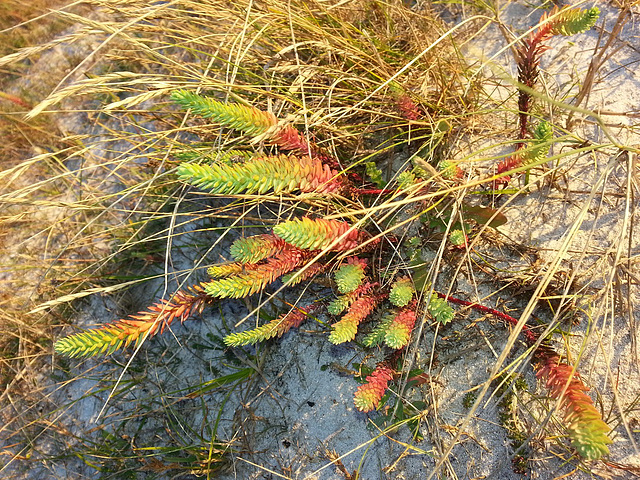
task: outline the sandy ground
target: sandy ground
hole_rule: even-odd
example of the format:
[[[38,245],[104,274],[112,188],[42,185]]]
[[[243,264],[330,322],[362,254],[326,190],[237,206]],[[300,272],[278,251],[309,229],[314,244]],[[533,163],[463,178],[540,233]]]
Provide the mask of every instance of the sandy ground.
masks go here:
[[[214,475],[221,479],[339,479],[348,478],[330,461],[338,457],[348,473],[358,469],[363,480],[432,478],[437,462],[453,440],[455,444],[436,478],[520,479],[512,466],[513,449],[500,419],[499,395],[488,397],[469,419],[464,394],[485,382],[509,338],[509,329],[499,321],[466,311],[439,331],[428,325],[416,346],[416,366],[428,370],[432,381],[401,394],[408,402],[425,402],[420,430],[425,440],[414,441],[407,426],[385,433],[373,422],[382,415],[357,413],[353,404],[355,362],[373,367],[381,352],[328,344],[322,326],[310,322],[276,342],[230,354],[218,343],[227,326],[248,314],[248,305],[241,301],[225,301],[205,311],[201,320],[190,322],[144,345],[121,379],[115,396],[108,398],[131,353],[117,354],[109,361],[71,361],[70,382],[54,381],[46,371],[39,380],[48,386],[50,407],[60,408],[49,418],[59,435],[53,439],[39,438],[36,453],[42,457],[99,444],[116,452],[122,440],[136,448],[163,447],[171,437],[187,443],[211,436],[212,425],[218,422],[217,438],[234,441],[230,468]],[[550,181],[542,170],[533,172],[529,193],[503,205],[509,222],[500,228],[500,246],[478,245],[478,250],[494,257],[496,265],[504,265],[506,281],[516,267],[534,265],[530,286],[519,295],[506,294],[489,302],[509,307],[515,317],[525,310],[532,289],[545,279],[545,272],[559,259],[552,285],[561,290],[573,274],[573,288],[581,294],[579,303],[592,318],[572,327],[567,347],[574,361],[580,352],[581,372],[612,430],[611,461],[640,468],[638,398],[640,375],[637,353],[640,291],[637,281],[622,287],[624,298],[617,297],[616,282],[624,268],[640,271],[640,229],[629,228],[638,217],[626,194],[629,167],[635,172],[635,196],[638,192],[638,155],[624,153],[612,146],[604,152],[577,157],[564,174]],[[590,95],[581,106],[602,114],[606,131],[592,118],[576,113],[572,129],[588,141],[601,142],[610,134],[620,145],[640,146],[640,129],[637,124],[640,105],[639,30],[637,13],[624,29],[616,56],[603,60]],[[532,440],[524,452],[531,458],[528,478],[632,478],[633,473],[601,464],[566,462],[566,440],[549,432],[562,433],[557,420],[551,420],[543,432],[537,424],[545,418],[544,390],[538,383],[528,360],[517,366],[528,388],[517,395],[521,413],[518,422]],[[565,100],[575,95],[594,55],[595,46],[609,37],[596,29],[573,39],[553,39],[559,47],[550,51],[543,62],[545,90],[550,97]],[[77,308],[76,325],[82,327],[113,321],[122,311],[119,301],[139,310],[164,290],[176,287],[176,276],[171,275],[116,297],[88,297]],[[482,74],[502,85],[491,94],[497,105],[510,90],[500,71],[515,75],[513,61],[504,53],[497,53],[507,44],[499,28],[489,28],[464,49],[471,65],[484,65]],[[95,458],[63,455],[44,462],[38,469],[16,461],[5,470],[9,478],[96,478]],[[455,278],[455,295],[476,301],[497,290],[494,276],[473,273],[464,267]],[[235,388],[218,388],[195,400],[184,394],[211,379],[236,372],[254,366],[261,372]],[[184,248],[194,237],[180,237],[170,255],[173,272],[192,269],[202,250]],[[513,5],[502,13],[504,23],[522,31],[538,17],[525,7]],[[173,477],[150,464],[140,469],[134,478],[191,478],[184,474]],[[70,134],[88,132],[81,116],[62,119],[61,128]],[[603,4],[604,29],[609,32],[618,14],[615,9]],[[226,253],[231,237],[209,254],[213,260]],[[517,254],[512,245],[531,247],[538,253],[529,257]],[[533,315],[549,322],[554,316],[549,309],[537,308]],[[526,351],[519,342],[506,359],[508,364]],[[98,157],[115,154],[120,147],[111,145],[107,155],[97,142],[94,153]],[[145,424],[136,423],[136,414],[145,413]],[[295,301],[299,292],[288,292],[285,298]],[[624,411],[628,432],[620,419],[620,411]],[[101,478],[120,478],[104,471]],[[53,56],[39,60],[51,64]],[[478,146],[471,137],[468,148]]]

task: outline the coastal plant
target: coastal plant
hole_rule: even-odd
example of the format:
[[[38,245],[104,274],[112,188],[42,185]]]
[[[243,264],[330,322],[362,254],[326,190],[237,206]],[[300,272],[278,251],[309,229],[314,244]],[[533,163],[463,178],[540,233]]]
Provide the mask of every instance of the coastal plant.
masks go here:
[[[491,464],[537,477],[595,474],[624,476],[637,415],[635,348],[624,340],[633,328],[635,203],[633,173],[637,128],[627,92],[633,11],[629,3],[598,5],[607,15],[595,34],[548,39],[539,44],[560,50],[543,52],[529,100],[526,135],[519,140],[519,97],[527,85],[504,75],[516,67],[477,54],[516,51],[530,35],[515,38],[508,19],[528,11],[517,26],[553,23],[557,10],[537,18],[554,4],[296,0],[173,2],[94,0],[79,2],[9,0],[0,13],[3,29],[2,129],[4,136],[2,247],[2,360],[4,457],[0,477],[38,476],[185,477],[324,476],[337,467],[345,478],[400,477],[491,476]],[[293,249],[272,231],[275,225],[302,218],[337,220],[367,234],[356,250],[314,251],[290,272],[276,276]],[[536,379],[527,363],[545,365],[536,345],[554,345],[557,357],[551,364],[569,366],[562,387],[579,377],[597,415],[616,431],[601,431],[614,445],[590,433],[593,449],[571,439],[586,428],[567,419],[562,390],[551,395],[544,375]],[[365,296],[383,297],[355,327],[354,339],[335,345],[327,340],[353,303]],[[357,387],[381,365],[390,370],[386,389],[370,389],[369,403],[356,404]],[[215,288],[255,294],[212,298],[202,285],[227,280]],[[103,338],[68,337],[67,355],[51,353],[53,341],[77,332]],[[303,434],[332,429],[336,418],[346,427],[339,437]],[[524,173],[524,188],[496,188]],[[312,452],[315,437],[325,439],[319,452]]]
[[[531,135],[529,124],[534,97],[534,89],[539,77],[539,66],[542,55],[550,48],[545,42],[557,35],[570,36],[585,32],[594,26],[599,17],[599,10],[596,6],[585,10],[579,8],[565,7],[561,8],[555,7],[550,11],[544,13],[539,22],[537,29],[533,31],[525,38],[519,41],[516,47],[515,52],[518,74],[518,132],[515,152],[497,165],[497,174],[502,175],[496,180],[496,184],[503,185],[509,182],[510,176],[504,173],[516,168],[533,163],[538,163],[546,157],[549,151],[553,134],[552,128],[549,123],[543,120],[538,124]]]
[[[562,413],[565,427],[572,445],[584,459],[595,460],[609,454],[608,444],[613,443],[608,434],[610,428],[602,419],[601,413],[596,409],[591,398],[585,393],[590,390],[583,383],[574,367],[562,361],[559,355],[549,346],[543,345],[537,349],[536,356],[538,367],[537,377],[544,381],[551,397],[558,401],[558,406]]]
[[[376,409],[386,390],[390,381],[393,380],[393,371],[387,365],[382,364],[377,366],[371,374],[366,377],[366,383],[357,388],[354,398],[354,402],[357,409],[361,411],[370,411]]]
[[[277,223],[270,233],[236,239],[229,249],[234,261],[213,265],[208,270],[211,279],[174,295],[169,301],[161,300],[147,310],[99,328],[64,338],[55,343],[56,352],[72,357],[108,354],[131,344],[137,346],[149,337],[164,331],[176,318],[183,322],[203,309],[205,305],[224,298],[243,298],[263,291],[277,280],[292,284],[297,277],[312,278],[311,274],[334,270],[333,279],[339,294],[326,307],[327,314],[340,318],[331,324],[328,341],[336,345],[353,341],[363,325],[379,307],[387,311],[363,339],[367,348],[379,345],[394,351],[402,351],[410,342],[419,315],[423,310],[436,322],[446,326],[456,314],[449,303],[455,303],[495,315],[514,324],[518,321],[491,308],[433,292],[425,310],[420,305],[410,276],[398,276],[387,288],[371,276],[368,260],[364,257],[378,242],[369,232],[345,221],[305,216]],[[266,156],[258,154],[240,163],[202,164],[182,163],[176,171],[182,181],[220,195],[302,192],[323,195],[339,192],[348,195],[360,190],[345,175],[330,169],[318,159],[306,156],[286,155]],[[252,107],[222,104],[194,94],[180,92],[172,96],[177,103],[240,132],[280,142],[275,118]],[[573,382],[564,405],[570,423],[569,434],[578,452],[587,459],[595,459],[607,453],[605,426],[597,413],[584,398],[584,385]],[[228,334],[223,341],[230,347],[246,346],[284,335],[318,311],[317,303],[292,309],[267,323],[253,329]],[[354,403],[357,409],[366,412],[376,409],[394,376],[393,369],[381,363],[355,392]],[[549,354],[542,371],[553,396],[560,397],[558,387],[565,378],[565,369],[553,364],[555,357]],[[526,326],[523,333],[530,344],[534,344],[538,337]],[[542,123],[540,142],[548,140],[548,130]],[[344,253],[359,253],[342,260]]]
[[[58,340],[55,345],[56,352],[71,357],[83,357],[103,354],[108,355],[131,344],[137,347],[142,341],[159,333],[163,333],[176,318],[182,323],[196,313],[200,313],[211,299],[204,291],[203,286],[196,285],[187,289],[176,292],[170,300],[161,300],[150,306],[147,310],[104,326],[99,329],[94,329]]]
[[[228,251],[233,260],[208,266],[209,279],[183,289],[130,317],[56,341],[56,352],[75,358],[113,353],[130,345],[137,347],[155,334],[164,332],[176,318],[183,322],[202,312],[204,306],[226,298],[242,299],[258,293],[277,291],[304,281],[312,283],[319,274],[331,281],[332,295],[299,305],[287,305],[287,311],[252,329],[228,333],[223,340],[226,347],[239,348],[281,337],[307,320],[328,324],[327,340],[336,346],[362,338],[365,348],[383,350],[388,357],[403,353],[411,344],[418,326],[427,322],[446,328],[457,316],[452,304],[488,314],[517,326],[518,320],[496,309],[440,293],[426,281],[418,288],[409,270],[383,274],[379,265],[390,260],[399,241],[393,235],[394,224],[385,232],[366,214],[358,213],[352,205],[357,198],[365,205],[374,205],[366,200],[375,196],[407,198],[410,205],[412,192],[430,192],[444,185],[443,192],[464,182],[465,172],[454,162],[443,160],[423,168],[418,160],[387,182],[374,161],[355,166],[345,164],[273,114],[239,101],[221,101],[212,93],[205,95],[182,89],[171,93],[172,103],[197,116],[248,137],[248,144],[259,151],[222,151],[217,160],[204,156],[182,161],[175,169],[176,179],[220,199],[242,197],[266,202],[268,197],[293,204],[289,220],[278,219],[269,232],[235,239]],[[521,166],[545,160],[553,134],[550,124],[542,120],[531,135],[527,126],[540,55],[547,49],[542,43],[553,35],[568,35],[589,29],[597,17],[597,8],[584,12],[571,8],[541,21],[541,27],[518,47],[519,82],[527,88],[519,88],[519,143],[513,157],[498,165],[499,175]],[[569,436],[576,451],[585,459],[596,460],[607,454],[608,428],[585,394],[586,386],[566,373],[568,367],[547,346],[535,349],[544,361],[539,374],[564,411]],[[472,223],[455,222],[454,209],[438,205],[439,199],[430,203],[422,199],[416,217],[448,234],[448,242],[456,252],[469,252],[474,225],[494,226],[503,219],[493,209],[462,204],[461,209]],[[390,384],[403,376],[391,361],[380,362],[353,395],[355,408],[367,413],[379,408]],[[402,118],[417,123],[426,112],[407,94],[392,88],[391,97]],[[526,345],[535,346],[541,339],[527,324],[522,330]],[[450,200],[449,193],[441,193],[443,199]]]

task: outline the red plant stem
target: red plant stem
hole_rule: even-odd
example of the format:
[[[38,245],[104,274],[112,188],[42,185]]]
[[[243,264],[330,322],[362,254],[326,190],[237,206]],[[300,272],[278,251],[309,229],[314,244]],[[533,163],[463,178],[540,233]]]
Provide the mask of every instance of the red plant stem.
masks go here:
[[[388,195],[393,193],[397,190],[387,189],[353,189],[352,192],[353,195]]]
[[[0,91],[0,97],[12,102],[13,103],[22,107],[30,109],[33,108],[31,104],[25,100],[17,96]]]
[[[350,181],[357,184],[363,182],[363,177],[359,174],[351,169],[347,171],[345,171],[336,158],[329,154],[322,153],[319,148],[312,145],[311,152],[312,158],[318,158],[322,163],[327,165],[333,170],[343,172]]]
[[[453,303],[469,307],[482,312],[491,314],[514,325],[518,325],[518,321],[516,318],[492,308],[446,295],[441,293],[435,292],[437,296]],[[525,324],[522,329],[522,333],[526,336],[527,340],[532,344],[536,343],[538,336]]]
[[[551,24],[548,23],[539,28],[537,32],[530,34],[529,38],[525,39],[520,47],[517,51],[518,75],[518,81],[529,88],[533,90],[539,74],[538,68],[541,55],[549,48],[542,43],[551,37]],[[519,100],[518,98],[520,128],[519,133],[519,140],[525,139],[528,132],[527,128],[532,99],[532,94],[519,87]],[[515,150],[521,149],[520,143]]]
[[[347,177],[353,182],[356,183],[362,183],[364,179],[361,175],[356,172],[350,170],[346,172]]]
[[[541,56],[549,47],[542,44],[551,37],[551,23],[546,23],[521,43],[516,52],[516,57],[518,72],[518,81],[528,88],[518,88],[518,115],[519,121],[518,142],[515,147],[514,154],[501,162],[496,170],[499,174],[518,167],[522,165],[523,159],[517,152],[527,147],[524,141],[529,135],[528,128],[533,97],[530,92],[534,87],[539,75],[539,64]],[[500,186],[505,185],[511,180],[510,176],[506,175],[494,180],[493,187],[496,191]]]

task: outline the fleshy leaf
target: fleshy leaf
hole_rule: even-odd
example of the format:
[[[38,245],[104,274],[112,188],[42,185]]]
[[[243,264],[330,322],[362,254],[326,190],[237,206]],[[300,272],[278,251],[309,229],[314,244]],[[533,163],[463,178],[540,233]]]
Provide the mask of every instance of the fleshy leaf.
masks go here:
[[[553,129],[549,123],[543,120],[544,121],[540,121],[534,132],[534,138],[532,147],[527,151],[523,153],[523,163],[526,164],[541,160],[548,155],[550,147],[547,143],[550,142],[553,136]]]
[[[416,315],[414,309],[411,307],[407,307],[398,312],[388,326],[384,336],[384,343],[391,348],[398,349],[402,348],[409,343],[411,335],[416,319]]]
[[[566,8],[559,13],[550,23],[550,33],[554,35],[561,35],[568,36],[584,32],[592,28],[599,18],[600,12],[596,6],[587,10],[582,10],[578,8]],[[544,15],[541,21],[547,17]],[[554,11],[548,16],[553,15]]]
[[[393,370],[384,365],[378,365],[374,371],[370,375],[366,377],[366,383],[360,386],[357,390],[354,396],[354,404],[359,411],[366,412],[376,409],[386,390],[389,382],[393,380]]]
[[[355,256],[349,259],[348,263],[343,265],[333,274],[339,291],[344,294],[349,293],[355,290],[359,287],[365,277],[364,271],[366,266],[366,261],[358,259]]]
[[[329,249],[333,251],[342,251],[354,248],[360,245],[361,234],[357,229],[353,228],[347,223],[336,220],[316,219],[312,219],[308,217],[302,217],[302,218],[289,221],[276,225],[273,229],[274,233],[288,243],[300,249],[313,250],[320,250]],[[335,245],[331,245],[340,238],[342,238]]]
[[[277,256],[267,259],[266,263],[257,265],[251,264],[245,265],[242,272],[225,278],[211,281],[203,284],[204,289],[209,296],[220,298],[242,298],[262,290],[276,279],[300,266],[309,256],[309,252],[303,251],[291,246],[286,246]]]
[[[385,183],[382,178],[382,174],[381,170],[377,167],[375,162],[365,162],[365,171],[367,175],[371,180],[378,188],[382,188]]]
[[[251,135],[258,135],[266,132],[268,129],[277,125],[277,118],[272,114],[264,112],[254,107],[237,104],[233,104],[223,103],[208,97],[205,97],[189,91],[182,90],[172,92],[171,99],[186,109],[190,109],[196,115],[206,118],[210,118],[224,126],[232,128]]]
[[[536,352],[539,362],[538,377],[544,380],[551,396],[559,401],[559,406],[563,409],[565,424],[572,445],[583,459],[596,460],[609,453],[608,444],[613,443],[607,434],[610,429],[594,406],[590,397],[584,393],[589,390],[582,382],[573,367],[561,361],[559,356],[552,348],[542,345]]]
[[[257,156],[246,162],[233,164],[204,164],[184,163],[179,166],[177,172],[180,180],[202,189],[209,190],[213,193],[220,194],[263,194],[270,191],[276,194],[289,193],[297,191],[306,192],[328,193],[340,191],[344,185],[337,172],[325,165],[318,159],[305,156],[300,157],[283,155],[275,156]]]
[[[433,316],[436,321],[444,325],[450,322],[454,318],[455,313],[452,307],[443,299],[439,298],[434,294],[431,299],[429,303],[428,309],[429,313]]]
[[[368,295],[363,295],[351,304],[347,313],[339,321],[332,325],[332,330],[329,336],[329,341],[334,344],[340,344],[354,339],[356,335],[358,326],[373,310],[380,300],[380,296]]]
[[[347,294],[339,296],[327,305],[328,313],[334,315],[339,315],[359,298],[364,295],[370,292],[374,285],[374,284],[367,282],[358,287],[356,290]]]
[[[252,344],[275,337],[280,337],[292,328],[297,328],[307,317],[310,312],[315,309],[314,305],[303,308],[296,308],[264,325],[258,327],[254,329],[230,334],[223,339],[226,345],[237,347]]]
[[[442,160],[438,165],[438,169],[444,179],[449,180],[459,179],[464,178],[465,172],[461,169],[457,163],[447,160]]]
[[[66,337],[57,341],[54,347],[56,352],[71,357],[88,357],[103,354],[109,355],[122,347],[126,347],[132,343],[137,346],[145,338],[153,337],[158,332],[162,333],[177,318],[181,323],[190,318],[193,314],[202,312],[205,304],[213,300],[204,292],[202,287],[196,285],[187,290],[176,292],[170,300],[161,300],[155,304],[150,306],[147,311],[143,311],[126,319],[122,319],[99,328]]]
[[[414,185],[416,181],[416,177],[414,173],[410,171],[406,170],[399,173],[397,177],[398,190],[403,190],[407,189],[413,185]]]
[[[385,315],[376,326],[369,334],[365,336],[363,340],[363,344],[367,347],[372,347],[379,344],[383,342],[389,326],[394,319],[394,315]]]
[[[285,275],[281,279],[282,283],[292,286],[296,285],[315,276],[326,268],[326,264],[317,263],[307,266],[299,275],[298,273],[301,269],[297,270]]]
[[[342,313],[351,303],[349,295],[344,295],[338,297],[328,304],[327,309],[328,313],[332,315],[338,315]]]
[[[272,234],[266,234],[262,235],[257,235],[245,238],[240,238],[233,243],[230,248],[230,253],[236,261],[243,263],[256,263],[259,261],[272,256],[280,252],[286,244],[284,241]]]
[[[207,273],[213,278],[222,278],[241,273],[245,270],[245,265],[239,262],[233,262],[227,263],[214,265],[208,268]]]
[[[506,216],[494,208],[486,207],[479,205],[469,205],[463,204],[462,210],[465,216],[473,220],[479,224],[486,224],[492,228],[496,228],[507,223],[508,220]]]
[[[449,240],[452,245],[461,247],[465,245],[466,243],[466,237],[465,232],[459,229],[455,229],[450,232],[449,236]]]
[[[389,301],[394,305],[399,307],[403,307],[407,305],[411,300],[414,294],[415,290],[412,282],[409,277],[403,277],[394,283],[389,295]]]

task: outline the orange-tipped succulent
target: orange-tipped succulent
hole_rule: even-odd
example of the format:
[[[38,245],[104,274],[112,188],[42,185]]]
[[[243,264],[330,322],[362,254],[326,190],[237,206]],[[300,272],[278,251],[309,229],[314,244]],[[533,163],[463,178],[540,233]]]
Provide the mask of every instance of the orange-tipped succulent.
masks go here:
[[[405,347],[409,342],[416,321],[415,306],[411,305],[402,309],[396,314],[388,325],[383,339],[385,344],[391,348],[398,349]]]
[[[310,251],[302,250],[288,245],[274,257],[266,259],[265,263],[243,265],[243,269],[239,273],[205,283],[203,287],[209,296],[220,298],[242,298],[260,291],[283,275],[302,265],[311,255]],[[210,271],[216,268],[214,265]]]
[[[358,329],[358,325],[368,317],[382,299],[384,299],[384,295],[376,294],[372,293],[373,288],[378,285],[367,282],[359,287],[351,294],[345,297],[351,297],[349,301],[350,305],[347,312],[339,321],[332,325],[332,330],[329,336],[329,341],[334,344],[339,344],[354,340]]]
[[[584,393],[590,390],[584,385],[573,367],[561,361],[560,357],[552,348],[545,346],[540,346],[537,352],[539,363],[538,377],[544,380],[551,396],[559,401],[559,406],[563,411],[566,429],[572,444],[581,457],[591,460],[596,460],[609,453],[607,445],[612,442],[607,434],[610,430],[595,407],[591,398]]]
[[[356,247],[363,233],[344,222],[320,219],[313,220],[305,217],[301,220],[285,222],[274,227],[274,234],[264,234],[236,240],[229,250],[237,261],[210,266],[209,270],[212,280],[194,287],[190,290],[176,293],[171,301],[161,300],[146,311],[93,330],[61,339],[55,344],[56,351],[72,357],[108,354],[133,343],[137,345],[144,339],[164,330],[178,317],[183,323],[192,313],[201,311],[205,303],[217,298],[243,298],[263,290],[270,284],[278,279],[295,284],[323,270],[327,265],[323,263],[309,264],[309,260],[324,248],[334,251],[341,251]],[[357,326],[373,309],[379,298],[366,296],[373,286],[369,283],[366,288],[356,288],[358,293],[347,303],[350,309],[342,326],[347,325],[352,332],[348,337],[353,340]],[[274,323],[259,328],[252,338],[256,341],[281,335],[304,318],[299,316],[306,312],[292,313]],[[364,260],[351,260],[349,264],[365,267]]]
[[[529,128],[529,120],[533,99],[532,91],[537,81],[539,74],[539,65],[542,54],[550,48],[543,43],[556,35],[568,36],[584,32],[593,27],[599,17],[599,9],[595,7],[585,10],[567,7],[559,10],[556,6],[549,14],[545,13],[540,20],[540,26],[525,39],[521,41],[516,50],[516,58],[518,70],[518,82],[524,86],[519,88],[518,97],[519,123],[518,142],[514,153],[498,165],[497,173],[500,174],[527,164],[534,157],[542,155],[546,156],[548,152],[548,146],[545,152],[519,152],[527,146],[525,140],[530,137]],[[510,177],[506,175],[495,180],[496,186],[508,183]],[[548,132],[536,132],[533,144],[539,143],[539,136]],[[552,139],[550,130],[548,136],[545,141]],[[549,128],[545,124],[542,128]]]
[[[205,305],[213,300],[201,286],[193,286],[188,290],[176,292],[171,300],[161,300],[149,307],[147,311],[143,311],[129,317],[83,333],[69,336],[59,340],[55,344],[56,352],[72,357],[86,357],[101,354],[110,354],[120,348],[133,343],[137,346],[144,338],[153,336],[158,332],[163,333],[176,318],[182,323],[196,313],[201,313]]]
[[[183,163],[177,171],[181,179],[193,185],[219,194],[254,193],[265,193],[272,190],[276,193],[290,193],[295,191],[325,193],[346,191],[350,188],[347,179],[338,175],[339,162],[310,142],[293,126],[288,124],[280,124],[274,115],[254,107],[238,104],[226,103],[185,90],[179,90],[172,93],[172,101],[201,117],[211,119],[222,126],[234,129],[278,147],[282,151],[288,151],[291,155],[257,156],[237,165],[217,164],[199,164]],[[353,177],[353,172],[345,174]]]
[[[276,235],[288,243],[300,249],[342,251],[353,249],[358,247],[366,235],[357,229],[353,228],[349,223],[336,220],[329,220],[320,218],[314,219],[307,217],[306,217],[285,222],[275,226],[273,230]]]
[[[357,390],[354,396],[354,402],[355,406],[359,411],[368,412],[377,408],[388,386],[389,382],[393,380],[394,374],[393,370],[383,364],[379,364],[370,375],[366,377],[366,383],[360,386]]]
[[[280,337],[292,328],[297,328],[317,306],[311,305],[303,308],[296,308],[285,314],[280,316],[266,324],[251,330],[233,333],[224,337],[224,344],[231,346],[240,346],[252,344],[275,337]]]
[[[309,193],[307,192],[326,193],[339,192],[344,189],[345,183],[338,173],[322,163],[320,159],[304,156],[282,155],[272,156],[256,156],[243,163],[233,164],[204,164],[184,163],[179,166],[178,171],[179,178],[183,181],[202,189],[218,194],[263,194],[271,191],[276,194],[297,192]]]
[[[238,104],[226,103],[185,90],[173,91],[171,98],[174,102],[186,109],[190,109],[194,114],[206,118],[211,119],[222,126],[234,129],[252,136],[263,136],[268,143],[278,146],[280,149],[298,154],[307,155],[332,163],[337,163],[334,159],[325,154],[320,152],[317,146],[307,141],[304,137],[296,128],[289,124],[279,124],[278,119],[271,113],[262,111],[255,107]]]
[[[256,263],[264,259],[272,256],[283,250],[286,246],[286,242],[273,234],[264,234],[262,235],[255,235],[250,237],[237,239],[230,247],[230,253],[237,262],[244,263]]]

